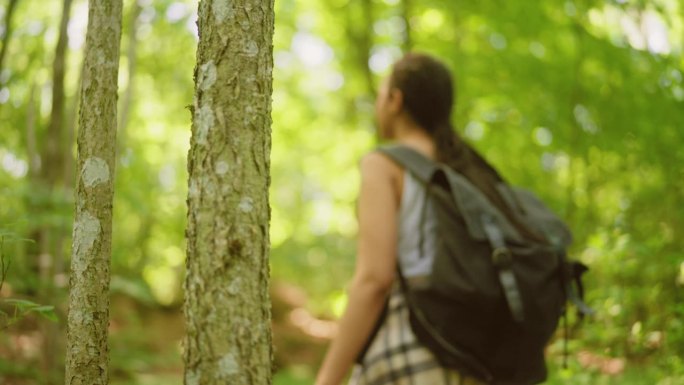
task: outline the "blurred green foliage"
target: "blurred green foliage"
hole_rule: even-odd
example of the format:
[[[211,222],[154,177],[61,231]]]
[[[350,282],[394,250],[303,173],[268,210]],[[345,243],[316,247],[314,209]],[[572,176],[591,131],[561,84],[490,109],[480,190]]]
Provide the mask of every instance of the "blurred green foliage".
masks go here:
[[[550,346],[552,384],[684,384],[684,241],[678,236],[684,229],[684,5],[679,0],[541,0],[537,1],[277,0],[274,48],[271,257],[273,278],[305,288],[310,311],[323,317],[338,314],[344,303],[344,288],[353,271],[358,158],[376,145],[372,116],[374,88],[406,45],[441,57],[453,71],[459,88],[454,124],[514,184],[532,188],[569,221],[577,236],[572,253],[592,267],[587,282],[587,299],[599,314],[571,331],[569,370],[558,369],[562,350],[559,340]],[[132,97],[125,133],[120,133],[114,204],[112,292],[135,298],[138,304],[177,313],[182,299],[187,155],[193,87],[196,1],[184,0],[140,0]],[[66,188],[47,191],[30,177],[27,121],[34,116],[36,143],[56,140],[45,135],[50,110],[51,68],[60,10],[60,1],[20,0],[13,23],[14,31],[0,79],[0,227],[29,238],[36,227],[46,227],[65,239],[62,252],[68,258],[73,210],[73,179]],[[177,349],[165,355],[144,343],[146,318],[140,320],[127,323],[129,332],[112,332],[112,372],[117,383],[179,383],[179,374],[132,375],[180,363]],[[12,296],[30,299],[36,288],[45,285],[35,270],[35,257],[26,243],[13,243],[4,249],[15,261],[7,281]],[[87,15],[87,1],[76,0],[72,9],[66,83],[67,109],[74,109]],[[584,350],[602,357],[626,359],[626,371],[615,378],[581,366],[576,357]],[[128,87],[128,47],[134,1],[126,1],[120,83],[122,96]],[[286,368],[276,375],[277,385],[307,383],[315,370],[313,361],[308,369]],[[56,271],[54,306],[63,315],[65,282],[63,271]],[[5,364],[0,354],[0,373],[18,373],[30,363]],[[11,343],[3,334],[0,347]],[[74,142],[66,149],[75,155]]]

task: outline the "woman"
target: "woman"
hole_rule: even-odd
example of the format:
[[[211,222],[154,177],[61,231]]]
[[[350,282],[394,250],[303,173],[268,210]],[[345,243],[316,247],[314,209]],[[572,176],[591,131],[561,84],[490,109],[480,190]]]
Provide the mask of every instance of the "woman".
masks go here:
[[[316,385],[339,385],[365,346],[366,351],[352,376],[351,384],[413,384],[417,385],[478,384],[482,383],[451,369],[442,367],[434,355],[417,341],[408,324],[408,311],[395,276],[396,267],[399,259],[403,269],[417,255],[419,249],[415,234],[417,224],[413,218],[422,210],[421,197],[425,192],[415,178],[379,152],[371,152],[362,159],[360,168],[362,181],[358,205],[359,233],[356,269],[349,293],[348,306],[340,321],[338,335],[333,341],[316,379]],[[447,68],[434,58],[419,54],[407,54],[394,65],[391,75],[384,82],[379,92],[375,107],[379,133],[382,138],[411,148],[434,160],[447,164],[466,176],[486,194],[495,204],[504,206],[493,185],[500,180],[496,172],[469,147],[457,137],[450,123],[451,112],[454,102],[451,77]],[[387,314],[381,317],[386,304]],[[380,320],[379,329],[374,328]]]

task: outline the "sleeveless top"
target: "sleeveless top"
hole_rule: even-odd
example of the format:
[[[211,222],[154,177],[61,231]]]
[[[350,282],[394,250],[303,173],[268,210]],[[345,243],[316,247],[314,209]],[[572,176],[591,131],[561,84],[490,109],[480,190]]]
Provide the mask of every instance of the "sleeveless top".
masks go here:
[[[402,196],[398,218],[398,235],[397,258],[405,277],[413,277],[430,274],[433,260],[424,256],[434,255],[435,242],[434,237],[436,225],[436,220],[433,208],[427,204],[425,187],[411,173],[405,172]]]
[[[435,356],[417,340],[409,324],[409,311],[399,284],[395,279],[389,298],[385,317],[374,336],[360,364],[356,365],[348,385],[483,385],[484,383],[441,365]],[[425,187],[411,174],[405,171],[402,196],[398,218],[398,234],[397,257],[403,273],[409,279],[430,273],[433,262],[422,257],[425,251],[435,247],[434,233],[435,216],[431,214],[432,207],[427,204]]]

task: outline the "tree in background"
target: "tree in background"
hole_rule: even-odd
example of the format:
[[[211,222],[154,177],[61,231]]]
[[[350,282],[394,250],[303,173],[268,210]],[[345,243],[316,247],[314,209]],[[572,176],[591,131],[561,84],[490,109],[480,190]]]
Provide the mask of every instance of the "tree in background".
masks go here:
[[[66,361],[66,384],[108,384],[108,347],[107,343],[109,314],[109,266],[111,254],[111,231],[117,119],[117,87],[122,10],[122,0],[91,0],[89,4],[89,16],[86,43],[83,79],[80,96],[80,110],[78,142],[78,183],[76,197],[76,210],[73,233]]]
[[[17,4],[18,4],[18,0],[8,0],[7,6],[5,10],[4,24],[2,34],[2,45],[0,49],[0,72],[2,71],[5,57],[7,52],[11,36],[12,30],[12,17]],[[0,86],[2,83],[0,80]]]
[[[184,310],[187,328],[184,350],[185,384],[271,384],[271,360],[270,301],[268,292],[269,270],[269,207],[268,192],[270,181],[271,111],[274,11],[274,1],[243,0],[230,2],[219,1],[200,1],[198,23],[200,40],[197,53],[191,146],[188,158],[189,181],[188,202],[187,248]]]
[[[64,178],[67,157],[71,157],[71,141],[65,141],[65,133],[68,124],[65,120],[66,101],[65,88],[65,80],[68,38],[67,30],[73,0],[63,0],[58,37],[52,64],[52,92],[50,117],[46,133],[48,140],[44,140],[38,170],[33,170],[35,182],[47,195],[57,197],[57,202],[65,202],[69,184]],[[32,236],[36,243],[34,262],[42,283],[39,292],[43,302],[49,302],[54,296],[54,281],[56,274],[63,274],[64,257],[62,252],[67,230],[66,226],[55,226],[39,222]],[[44,325],[43,369],[48,373],[52,373],[59,365],[63,348],[63,340],[60,335],[59,325],[50,323]],[[54,198],[50,198],[33,208],[36,212],[56,210]],[[53,378],[47,382],[51,384],[61,383],[61,375],[59,379]]]

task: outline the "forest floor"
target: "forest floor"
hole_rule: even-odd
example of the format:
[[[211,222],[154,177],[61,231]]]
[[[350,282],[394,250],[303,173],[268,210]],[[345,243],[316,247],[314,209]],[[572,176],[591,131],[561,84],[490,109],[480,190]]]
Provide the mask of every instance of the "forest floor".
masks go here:
[[[110,307],[110,385],[179,385],[183,384],[182,339],[184,335],[184,322],[181,308],[177,306],[168,308],[147,305],[129,296],[118,294],[112,296]],[[274,385],[306,385],[311,383],[329,340],[335,331],[335,322],[318,319],[306,310],[307,295],[299,288],[283,283],[275,283],[271,289],[275,370]],[[35,316],[30,316],[4,330],[0,330],[0,385],[39,385],[63,383],[63,373],[59,363],[52,363],[57,370],[47,370],[44,344],[56,338],[46,338],[46,333],[56,333],[62,352],[65,334],[63,321],[58,326]],[[565,371],[552,362],[551,372],[555,374],[547,384],[632,385],[684,385],[684,378],[666,376],[653,366],[630,363],[624,359],[605,357],[582,349],[570,358],[575,370]]]
[[[118,294],[112,296],[110,303],[110,374],[110,385],[174,385],[183,383],[182,342],[184,327],[182,310],[179,306],[168,308],[146,305],[131,297]],[[305,308],[307,299],[303,291],[293,286],[285,284],[274,284],[271,291],[276,385],[308,384],[313,375],[313,371],[320,361],[329,338],[334,329],[334,322],[316,319]],[[30,315],[5,330],[0,330],[0,385],[40,385],[49,383],[44,354],[43,345],[47,342],[45,337],[47,320]],[[65,320],[58,325],[52,326],[56,331],[59,326],[59,343],[63,349],[65,334]],[[53,376],[53,383],[63,383],[57,379],[63,375],[59,368]]]

